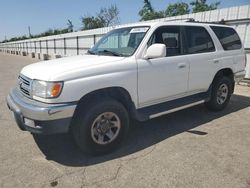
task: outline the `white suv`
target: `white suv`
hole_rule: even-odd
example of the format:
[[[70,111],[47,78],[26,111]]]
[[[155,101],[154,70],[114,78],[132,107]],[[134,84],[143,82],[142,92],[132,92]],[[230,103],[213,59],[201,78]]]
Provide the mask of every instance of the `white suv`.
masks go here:
[[[245,73],[246,58],[243,46],[238,35],[232,27],[221,25],[190,22],[160,22],[156,23],[146,23],[115,29],[106,35],[85,55],[70,57],[32,64],[23,68],[18,79],[18,85],[11,90],[7,98],[8,106],[14,113],[17,124],[21,129],[40,134],[47,134],[68,132],[72,133],[77,144],[83,151],[91,153],[100,153],[107,152],[117,147],[126,136],[130,123],[130,119],[135,119],[141,121],[147,120],[185,108],[203,103],[210,109],[216,111],[224,109],[228,103],[233,92],[235,82],[243,78]]]

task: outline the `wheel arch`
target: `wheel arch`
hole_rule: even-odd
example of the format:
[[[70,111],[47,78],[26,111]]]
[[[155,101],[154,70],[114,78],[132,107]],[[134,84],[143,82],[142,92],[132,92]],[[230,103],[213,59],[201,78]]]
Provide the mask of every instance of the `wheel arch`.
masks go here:
[[[134,101],[133,101],[131,96],[127,90],[125,88],[121,87],[108,87],[106,88],[98,89],[90,92],[84,95],[79,101],[76,108],[75,113],[77,113],[80,106],[84,105],[89,104],[97,99],[104,98],[111,98],[116,100],[122,104],[127,110],[131,118],[136,118],[136,107]]]
[[[230,68],[222,68],[224,69],[220,69],[215,75],[213,79],[212,84],[213,84],[215,80],[220,78],[224,76],[225,76],[231,79],[233,83],[232,88],[232,94],[234,91],[234,74],[232,69]]]

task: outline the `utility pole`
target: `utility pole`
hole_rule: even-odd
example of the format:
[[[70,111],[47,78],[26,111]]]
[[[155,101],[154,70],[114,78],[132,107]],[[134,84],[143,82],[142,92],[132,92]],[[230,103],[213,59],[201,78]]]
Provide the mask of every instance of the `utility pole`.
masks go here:
[[[28,26],[29,37],[31,37],[31,35],[30,26]]]

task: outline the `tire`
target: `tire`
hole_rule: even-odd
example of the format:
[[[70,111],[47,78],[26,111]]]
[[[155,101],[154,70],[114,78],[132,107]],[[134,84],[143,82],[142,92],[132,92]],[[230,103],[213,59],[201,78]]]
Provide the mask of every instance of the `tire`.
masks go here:
[[[81,104],[76,113],[75,120],[72,126],[73,137],[76,143],[80,148],[83,152],[95,155],[107,153],[118,148],[124,139],[127,135],[129,128],[129,116],[127,111],[123,105],[117,101],[113,99],[106,98],[101,100],[97,100],[83,104]]]
[[[233,91],[233,81],[228,77],[223,76],[225,77],[220,77],[214,80],[212,87],[211,97],[209,101],[205,103],[206,107],[210,110],[215,111],[220,111],[224,109],[227,105],[229,101]]]

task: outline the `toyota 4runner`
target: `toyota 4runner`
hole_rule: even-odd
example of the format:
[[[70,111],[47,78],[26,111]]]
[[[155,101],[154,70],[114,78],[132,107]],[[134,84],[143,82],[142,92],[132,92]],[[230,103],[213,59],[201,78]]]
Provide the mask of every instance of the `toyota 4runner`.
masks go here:
[[[246,57],[242,43],[237,33],[232,27],[216,24],[174,21],[176,22],[144,23],[115,29],[102,37],[96,45],[89,50],[87,54],[31,64],[23,68],[18,78],[17,86],[11,90],[7,98],[8,107],[14,114],[15,119],[20,129],[29,131],[34,134],[72,133],[76,143],[83,151],[96,154],[110,151],[118,147],[127,134],[131,119],[143,121],[203,103],[211,110],[218,111],[226,107],[234,90],[234,84],[244,77],[246,61]]]

